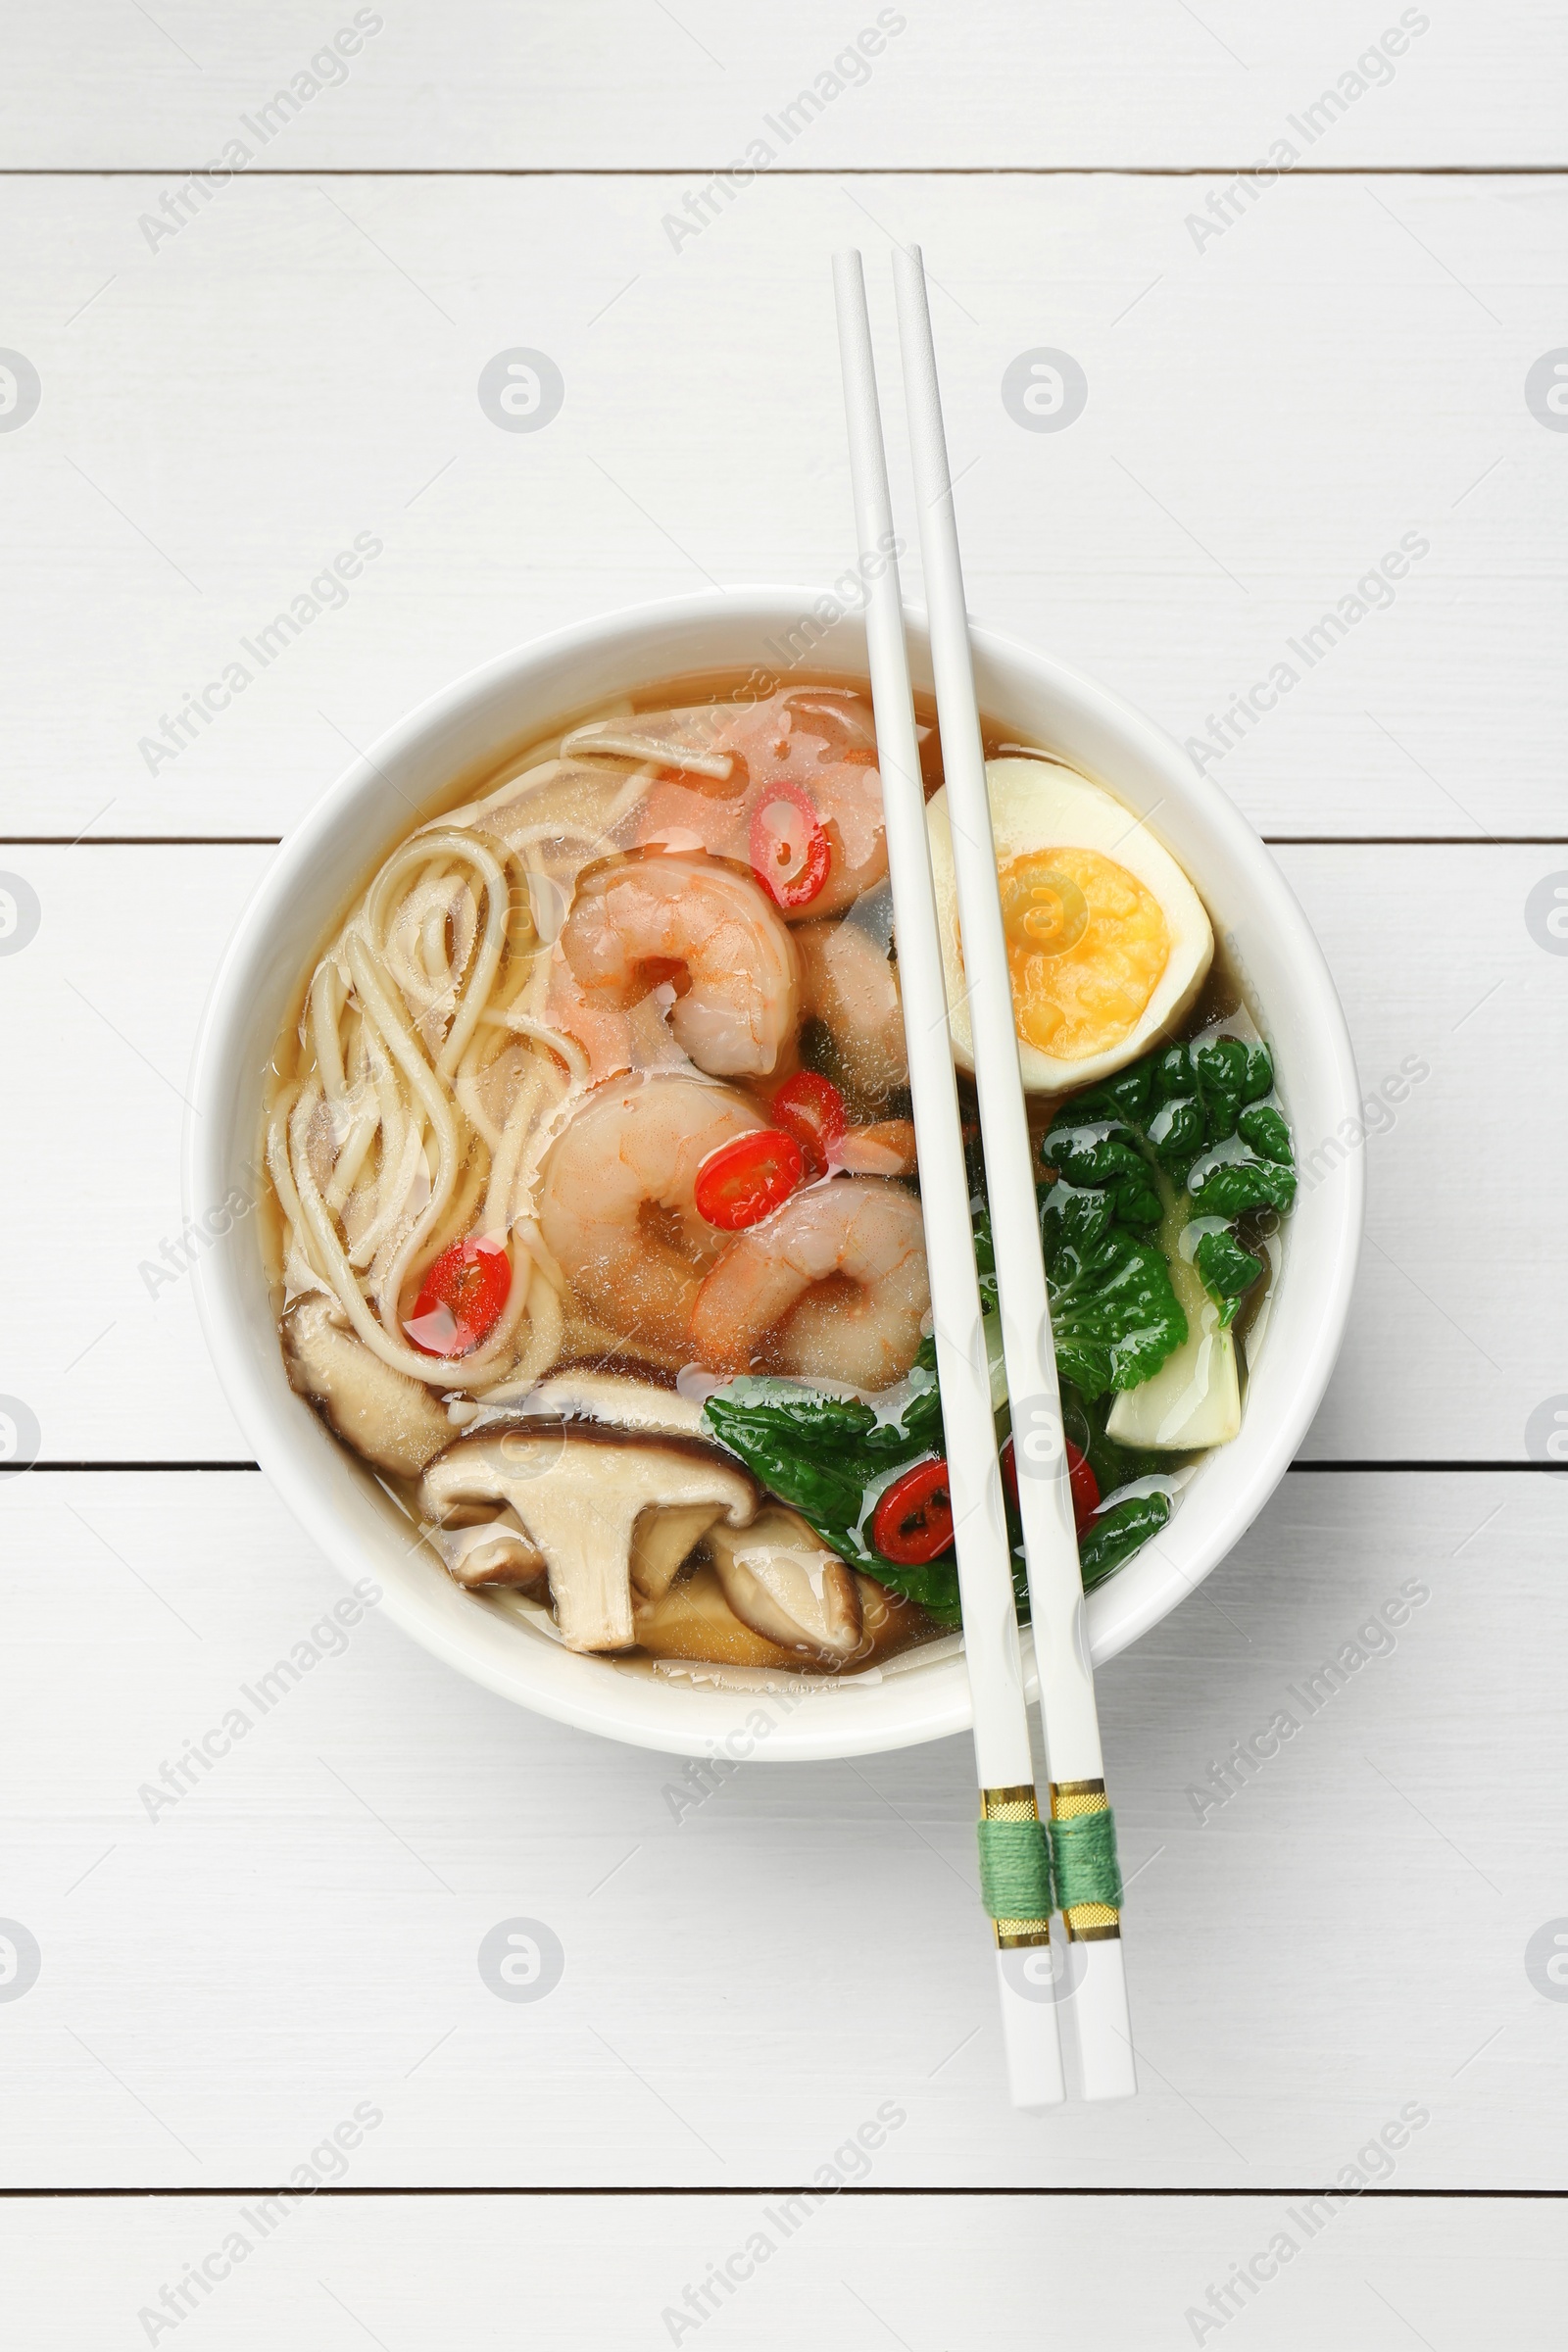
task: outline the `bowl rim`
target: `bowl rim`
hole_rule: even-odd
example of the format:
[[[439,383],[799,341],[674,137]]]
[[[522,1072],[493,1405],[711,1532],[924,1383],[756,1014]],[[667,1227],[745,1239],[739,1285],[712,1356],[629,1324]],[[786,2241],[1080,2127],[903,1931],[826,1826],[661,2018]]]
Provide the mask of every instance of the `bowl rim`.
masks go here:
[[[773,1762],[868,1753],[951,1736],[971,1727],[967,1679],[959,1658],[890,1676],[855,1678],[780,1719],[769,1695],[700,1690],[576,1658],[542,1639],[525,1640],[489,1609],[483,1616],[511,1637],[503,1645],[403,1582],[388,1581],[381,1606],[421,1644],[490,1690],[546,1716],[642,1746],[698,1757],[723,1751],[740,1721],[767,1720],[746,1752]],[[496,655],[416,704],[357,757],[283,838],[235,925],[209,991],[193,1050],[181,1159],[186,1219],[226,1195],[233,1151],[220,1108],[249,997],[267,967],[266,944],[283,906],[360,800],[390,780],[386,773],[511,682],[547,702],[551,666],[628,643],[651,631],[699,629],[721,612],[738,622],[786,628],[822,608],[823,590],[760,583],[648,600],[577,621]],[[1221,1532],[1186,1569],[1154,1544],[1087,1598],[1085,1631],[1094,1664],[1104,1664],[1165,1616],[1242,1538],[1283,1478],[1321,1400],[1343,1341],[1356,1271],[1364,1205],[1363,1155],[1352,1151],[1337,1169],[1309,1345]],[[977,662],[1017,667],[1168,778],[1246,875],[1272,927],[1287,943],[1314,1036],[1349,1116],[1360,1092],[1347,1022],[1326,960],[1299,903],[1253,827],[1167,732],[1108,688],[1012,635],[971,622]],[[237,1287],[243,1279],[231,1235],[228,1246],[198,1253],[192,1274],[200,1322],[222,1390],[265,1473],[296,1518],[348,1579],[364,1575],[377,1515],[331,1493],[298,1422],[284,1428],[276,1391],[280,1357],[264,1370],[244,1327]],[[912,657],[925,648],[924,609],[906,603]],[[348,1457],[305,1403],[287,1393],[335,1456]],[[879,1700],[852,1724],[855,1690]],[[1026,1688],[1035,1695],[1032,1643],[1023,1642]],[[838,610],[854,631],[864,610]],[[549,718],[516,738],[548,734]],[[240,1250],[256,1246],[239,1225]]]

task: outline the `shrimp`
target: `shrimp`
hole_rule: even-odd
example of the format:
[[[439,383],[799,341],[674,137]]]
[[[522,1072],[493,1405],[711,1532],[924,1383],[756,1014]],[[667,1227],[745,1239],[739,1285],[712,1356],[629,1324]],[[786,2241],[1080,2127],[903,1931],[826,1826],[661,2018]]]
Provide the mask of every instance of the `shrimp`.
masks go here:
[[[828,1028],[845,1078],[856,1091],[874,1100],[907,1084],[908,1068],[901,1000],[895,965],[875,936],[856,921],[803,925],[794,935],[803,962],[805,1009]]]
[[[596,1077],[660,1058],[646,1045],[647,1024],[630,1017],[657,991],[674,987],[668,1021],[675,1045],[701,1069],[716,1076],[768,1076],[796,1031],[800,1008],[800,964],[792,937],[760,885],[706,857],[655,854],[601,868],[580,883],[559,940],[559,957],[553,977],[550,1017],[583,1044]]]
[[[579,1298],[594,1315],[622,1338],[685,1359],[692,1311],[704,1274],[722,1250],[726,1238],[698,1215],[693,1195],[697,1171],[710,1151],[767,1122],[739,1093],[692,1075],[662,1073],[610,1082],[592,1093],[552,1147],[544,1165],[537,1218],[544,1242]]]
[[[701,779],[667,777],[654,785],[641,808],[638,837],[641,844],[686,852],[700,846],[714,856],[750,864],[752,820],[780,786],[804,792],[815,809],[831,852],[826,879],[814,899],[782,912],[792,922],[841,913],[886,876],[887,862],[881,786],[869,714],[857,696],[828,689],[789,689],[759,703],[688,714],[703,721],[703,742],[713,772]],[[720,778],[717,765],[727,759],[730,772]]]
[[[849,1127],[832,1154],[834,1168],[853,1174],[892,1176],[913,1176],[917,1167],[914,1126],[910,1120],[893,1119],[858,1127]]]
[[[734,1373],[762,1360],[767,1368],[805,1379],[832,1379],[868,1392],[886,1388],[908,1372],[918,1351],[931,1301],[920,1206],[912,1195],[894,1183],[876,1177],[846,1177],[820,1183],[795,1195],[768,1219],[734,1238],[700,1285],[690,1320],[697,1359],[712,1370]]]

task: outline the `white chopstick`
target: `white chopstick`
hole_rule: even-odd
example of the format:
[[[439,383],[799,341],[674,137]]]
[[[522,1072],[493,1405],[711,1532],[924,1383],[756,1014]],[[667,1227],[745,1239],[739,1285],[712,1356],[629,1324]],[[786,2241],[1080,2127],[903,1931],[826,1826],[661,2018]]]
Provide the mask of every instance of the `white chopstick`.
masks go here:
[[[853,251],[835,256],[834,276],[857,526],[867,594],[867,639],[934,1323],[983,1820],[1029,1820],[1037,1810],[1034,1778],[957,1098],[954,1069],[886,464],[860,256]],[[1029,1916],[997,1923],[997,1960],[1009,2088],[1015,2106],[1038,2107],[1060,2102],[1064,2090],[1055,2002],[1048,1967],[1049,1896]]]
[[[918,247],[895,250],[894,272],[945,781],[950,818],[999,1294],[1054,1822],[1108,1810],[1068,1474],[1027,1116],[1019,1063],[964,592],[923,265]],[[1136,2083],[1117,1902],[1068,1905],[1065,1915],[1072,1964],[1062,1990],[1086,2099],[1131,2096]]]

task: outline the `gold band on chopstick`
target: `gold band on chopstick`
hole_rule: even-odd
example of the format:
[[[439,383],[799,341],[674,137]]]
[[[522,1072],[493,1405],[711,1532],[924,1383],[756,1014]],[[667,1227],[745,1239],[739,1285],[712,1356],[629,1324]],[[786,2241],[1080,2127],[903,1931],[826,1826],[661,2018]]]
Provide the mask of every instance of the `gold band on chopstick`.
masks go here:
[[[1103,1779],[1050,1784],[1051,1816],[1054,1821],[1106,1812],[1109,1808]]]
[[[1039,1818],[1037,1792],[1032,1783],[980,1790],[983,1818],[1019,1820]]]
[[[1051,1853],[1033,1784],[981,1789],[981,1818],[978,1824],[982,1900],[992,1919],[999,1949],[1049,1944],[1052,1902]]]
[[[1052,1863],[1054,1892],[1068,1938],[1077,1942],[1119,1938],[1122,1885],[1117,1859],[1114,1821],[1102,1778],[1050,1785]]]

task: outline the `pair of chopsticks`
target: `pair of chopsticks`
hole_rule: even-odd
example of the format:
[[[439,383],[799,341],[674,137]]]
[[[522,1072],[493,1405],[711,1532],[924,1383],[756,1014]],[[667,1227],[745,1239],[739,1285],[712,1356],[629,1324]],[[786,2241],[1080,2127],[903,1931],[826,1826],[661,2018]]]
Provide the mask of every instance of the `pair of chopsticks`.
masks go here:
[[[898,250],[893,262],[929,629],[970,1011],[1049,1785],[1049,1832],[1039,1817],[897,563],[896,544],[861,260],[858,251],[835,256],[834,276],[857,526],[867,598],[866,629],[977,1762],[982,1898],[994,1920],[1006,2063],[1013,2104],[1039,2108],[1063,2099],[1062,2027],[1075,2046],[1080,2093],[1088,2100],[1131,2095],[1136,2087],[1120,1936],[1113,1827],[1106,1796],[961,571],[923,268],[919,249]],[[1050,1915],[1059,1907],[1066,1950],[1052,1954]]]

